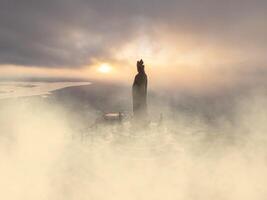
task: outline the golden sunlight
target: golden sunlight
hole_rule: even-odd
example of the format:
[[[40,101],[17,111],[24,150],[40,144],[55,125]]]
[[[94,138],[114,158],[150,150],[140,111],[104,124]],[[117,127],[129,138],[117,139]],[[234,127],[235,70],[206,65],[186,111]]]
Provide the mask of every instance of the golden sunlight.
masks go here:
[[[105,63],[103,64],[102,64],[98,67],[97,71],[101,73],[109,73],[112,69],[112,68],[109,64]]]

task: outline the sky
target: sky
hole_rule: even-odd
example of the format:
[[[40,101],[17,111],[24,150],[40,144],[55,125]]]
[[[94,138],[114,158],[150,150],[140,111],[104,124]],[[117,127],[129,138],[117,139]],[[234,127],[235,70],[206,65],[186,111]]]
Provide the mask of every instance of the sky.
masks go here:
[[[38,79],[83,79],[122,82],[130,84],[135,73],[136,60],[143,58],[152,85],[171,87],[177,86],[188,89],[205,90],[221,88],[242,87],[264,85],[267,77],[266,55],[267,49],[267,36],[266,16],[267,2],[263,0],[153,0],[67,0],[0,0],[0,80],[13,80],[25,78]]]
[[[267,44],[267,0],[0,0],[0,99],[9,99],[0,101],[0,188],[4,188],[0,194],[0,199],[65,199],[125,199],[206,199],[266,199],[266,158],[267,106]],[[136,72],[136,60],[143,58],[148,78],[148,110],[150,127],[136,135],[131,127],[131,102],[130,97],[131,85]],[[126,119],[122,132],[118,135],[115,126],[110,132],[105,125],[94,131],[100,116],[105,112],[125,111]],[[119,87],[115,84],[100,84],[93,87],[96,81],[123,83],[128,87]],[[86,85],[90,83],[90,86],[51,92],[56,90],[71,86]],[[14,101],[10,97],[32,96],[39,95],[43,98],[18,98]],[[261,88],[265,89],[263,94],[255,90]],[[241,92],[253,89],[250,94]],[[157,126],[159,118],[162,126]],[[151,187],[155,191],[150,195]],[[161,88],[166,90],[152,90]]]

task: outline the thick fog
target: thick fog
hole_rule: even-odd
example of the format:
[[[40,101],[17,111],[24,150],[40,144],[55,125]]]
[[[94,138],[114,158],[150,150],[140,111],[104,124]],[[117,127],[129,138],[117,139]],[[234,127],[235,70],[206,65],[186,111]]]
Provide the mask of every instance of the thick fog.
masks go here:
[[[109,99],[103,97],[101,92],[108,92],[99,87],[95,101],[82,99],[78,92],[74,93],[74,88],[55,92],[46,98],[34,97],[1,100],[0,107],[0,184],[2,189],[0,195],[0,199],[17,200],[24,200],[47,199],[51,200],[114,199],[134,200],[153,199],[185,200],[196,199],[202,200],[223,199],[231,200],[242,199],[265,199],[266,195],[265,187],[267,178],[266,162],[267,150],[266,124],[267,116],[266,110],[267,100],[264,92],[260,91],[247,93],[238,97],[212,99],[208,101],[207,97],[194,97],[178,96],[168,100],[167,95],[159,95],[151,92],[149,96],[149,109],[151,121],[150,128],[138,131],[132,130],[130,116],[123,123],[122,127],[102,125],[97,129],[89,128],[101,114],[100,111],[101,105],[111,102],[108,107],[116,111],[116,101],[122,107],[130,102],[128,93],[120,90],[124,97],[116,97],[115,91],[108,91],[115,96]],[[160,113],[164,114],[161,126],[157,125]],[[129,116],[130,107],[124,107]],[[85,91],[87,86],[82,86],[80,90]],[[66,94],[71,90],[72,98]]]

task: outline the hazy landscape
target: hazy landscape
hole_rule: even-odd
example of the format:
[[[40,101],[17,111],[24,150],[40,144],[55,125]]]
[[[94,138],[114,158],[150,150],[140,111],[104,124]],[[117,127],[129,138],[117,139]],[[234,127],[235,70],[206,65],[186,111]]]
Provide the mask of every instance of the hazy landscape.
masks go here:
[[[267,0],[76,0],[0,0],[0,200],[265,200],[267,195],[267,106],[267,25]]]
[[[149,91],[149,111],[152,125],[158,121],[161,112],[164,116],[164,122],[161,127],[151,128],[138,132],[133,132],[127,126],[118,133],[108,126],[100,133],[96,130],[88,128],[103,112],[122,111],[131,114],[131,96],[130,87],[97,82],[88,85],[65,83],[65,88],[49,91],[50,83],[41,83],[42,87],[47,84],[49,87],[38,96],[33,89],[32,98],[27,91],[26,96],[0,100],[1,152],[1,187],[5,188],[0,195],[8,199],[140,199],[249,199],[253,198],[264,199],[266,195],[264,187],[267,174],[266,167],[267,145],[266,128],[265,122],[267,115],[264,108],[267,102],[263,92],[246,92],[246,98],[229,94],[217,98],[204,96],[181,95],[168,95],[153,91]],[[20,83],[16,86],[31,88],[37,83]],[[8,87],[6,82],[3,87]]]

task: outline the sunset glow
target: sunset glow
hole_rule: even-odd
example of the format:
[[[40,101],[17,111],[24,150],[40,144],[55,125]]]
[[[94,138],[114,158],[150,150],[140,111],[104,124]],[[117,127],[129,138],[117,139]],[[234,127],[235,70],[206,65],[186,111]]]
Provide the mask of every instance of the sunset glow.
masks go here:
[[[112,68],[109,64],[103,63],[105,64],[100,65],[98,69],[98,72],[106,74],[106,73],[110,73],[112,69]]]
[[[265,200],[267,179],[267,44],[267,0],[73,0],[0,0],[0,183],[1,187],[0,200],[37,200],[41,199],[58,200],[212,200]]]

